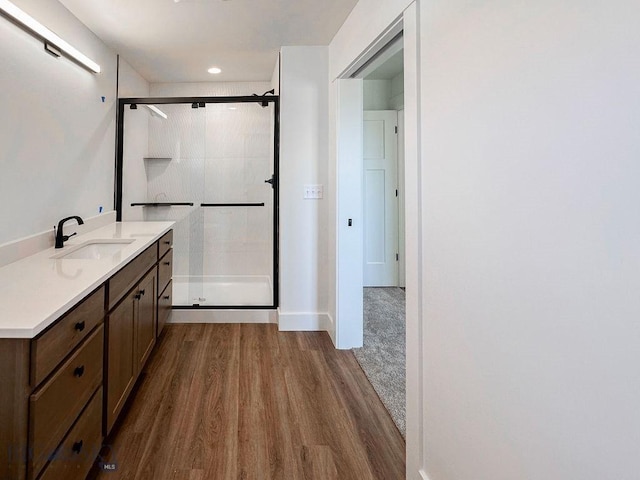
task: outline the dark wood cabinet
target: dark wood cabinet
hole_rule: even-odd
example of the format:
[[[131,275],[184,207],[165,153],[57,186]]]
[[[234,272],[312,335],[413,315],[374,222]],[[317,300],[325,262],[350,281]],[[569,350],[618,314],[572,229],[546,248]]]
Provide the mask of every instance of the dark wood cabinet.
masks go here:
[[[156,289],[157,275],[155,265],[134,287],[108,315],[107,322],[106,416],[105,421],[105,435],[110,432],[124,405],[139,375],[155,344],[155,338],[157,299]]]
[[[92,397],[102,384],[103,376],[103,349],[104,339],[102,323],[83,344],[56,370],[52,376],[35,390],[30,397],[29,418],[29,437],[30,453],[29,470],[33,479],[41,472],[47,462],[56,463],[61,459],[54,453],[67,432],[76,421]]]
[[[124,298],[120,304],[109,313],[107,323],[107,365],[105,378],[106,388],[106,405],[105,412],[106,422],[105,431],[109,432],[122,409],[126,400],[134,385],[137,373],[136,369],[134,336],[135,330],[135,311],[137,307],[136,293],[132,291]]]
[[[160,295],[158,299],[157,328],[157,337],[162,333],[163,329],[171,314],[172,310],[172,281],[169,281],[169,283],[164,290]]]
[[[171,282],[171,249],[172,230],[161,238],[159,242],[150,247],[109,280],[109,302],[117,302],[107,317],[107,366],[105,375],[106,381],[106,407],[105,411],[104,434],[108,435],[117,419],[138,377],[154,348],[157,336],[171,307],[165,302],[162,309],[163,318],[161,325],[158,318],[159,298],[159,272],[162,272],[162,282]],[[122,298],[122,285],[129,285],[130,289]],[[151,258],[159,252],[164,252],[164,258],[159,262],[157,257]],[[111,283],[120,294],[116,294],[111,289]],[[170,284],[163,289],[170,293]],[[169,265],[159,264],[169,261]]]
[[[152,269],[144,278],[139,285],[136,324],[136,350],[137,370],[138,374],[142,369],[155,345],[156,333],[157,293],[157,279],[156,270]]]
[[[171,248],[172,236],[167,237],[166,234],[160,241],[159,245],[160,251],[165,251],[158,263],[158,299],[156,335],[159,336],[162,332],[164,326],[170,317],[172,309],[172,283],[173,261],[173,249]]]
[[[51,462],[38,480],[83,480],[86,476],[100,450],[102,441],[102,430],[101,426],[102,414],[102,387],[95,394],[74,426],[57,449],[56,453],[59,458],[55,462]]]
[[[68,431],[77,431],[81,423],[83,431],[91,430],[91,444],[101,443],[101,417],[84,415],[92,398],[100,396],[99,406],[101,412],[102,402],[104,329],[103,324],[104,317],[105,289],[101,286],[36,337],[32,339],[0,339],[0,400],[0,479],[9,478],[14,479],[57,478],[49,472],[58,469],[63,461],[60,450]],[[76,457],[64,460],[66,468],[71,468],[75,474],[64,476],[67,480],[81,479],[87,475],[92,462],[78,462]],[[95,430],[99,432],[96,440]]]
[[[0,339],[0,440],[0,479],[33,480],[53,479],[80,480],[86,477],[105,435],[111,431],[156,343],[156,339],[171,311],[172,231],[169,231],[132,260],[33,339]],[[160,299],[162,320],[158,315]],[[164,260],[160,270],[159,258]]]

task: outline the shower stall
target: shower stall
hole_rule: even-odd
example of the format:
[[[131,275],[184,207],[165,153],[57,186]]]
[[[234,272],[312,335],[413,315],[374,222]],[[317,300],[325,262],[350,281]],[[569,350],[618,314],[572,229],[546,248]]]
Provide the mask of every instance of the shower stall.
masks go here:
[[[174,221],[173,309],[274,309],[278,301],[278,132],[279,98],[268,93],[261,95],[234,97],[127,98],[118,100],[118,150],[116,170],[116,209],[119,220],[146,221]]]

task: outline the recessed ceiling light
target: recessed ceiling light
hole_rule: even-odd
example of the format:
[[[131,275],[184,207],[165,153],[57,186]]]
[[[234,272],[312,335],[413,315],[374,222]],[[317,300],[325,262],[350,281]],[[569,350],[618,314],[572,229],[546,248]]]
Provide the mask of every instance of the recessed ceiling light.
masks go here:
[[[213,74],[217,74],[221,73],[222,70],[220,68],[216,67],[212,67],[208,69],[208,73]]]

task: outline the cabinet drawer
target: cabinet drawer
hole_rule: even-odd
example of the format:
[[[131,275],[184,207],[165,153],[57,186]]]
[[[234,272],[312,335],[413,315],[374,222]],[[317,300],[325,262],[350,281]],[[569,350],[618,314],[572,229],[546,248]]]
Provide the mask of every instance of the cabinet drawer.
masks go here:
[[[171,280],[173,268],[173,251],[171,248],[159,262],[158,269],[158,292],[162,292]]]
[[[117,273],[109,280],[109,296],[108,309],[111,310],[116,304],[139,280],[157,261],[157,251],[158,245],[154,243]]]
[[[84,480],[100,452],[102,440],[101,424],[102,416],[102,388],[99,388],[71,430],[64,439],[39,480]]]
[[[92,331],[95,326],[103,321],[104,317],[105,288],[102,286],[66,314],[50,328],[32,341],[31,352],[31,385],[38,386],[70,352]]]
[[[157,336],[160,335],[165,325],[171,314],[172,308],[172,281],[169,281],[169,283],[165,289],[161,294],[158,300],[158,315]]]
[[[161,237],[158,243],[159,247],[158,258],[160,258],[172,247],[173,243],[173,230],[171,230]]]
[[[96,330],[64,364],[54,372],[53,376],[32,394],[30,398],[29,427],[30,449],[32,456],[30,460],[30,473],[35,478],[59,444],[64,435],[69,429],[94,393],[102,383],[103,365],[103,350],[104,328],[101,324]]]

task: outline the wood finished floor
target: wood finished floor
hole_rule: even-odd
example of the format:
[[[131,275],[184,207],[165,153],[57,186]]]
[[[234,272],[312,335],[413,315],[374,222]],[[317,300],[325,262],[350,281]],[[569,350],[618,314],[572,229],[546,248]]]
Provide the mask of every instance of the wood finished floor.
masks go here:
[[[250,480],[285,479],[358,480],[377,479],[392,480],[405,478],[405,442],[350,351],[337,351],[325,332],[278,332],[276,324],[226,324],[222,325],[169,325],[150,361],[122,421],[110,439],[110,461],[117,461],[118,471],[97,473],[99,479],[210,480],[243,479]]]

